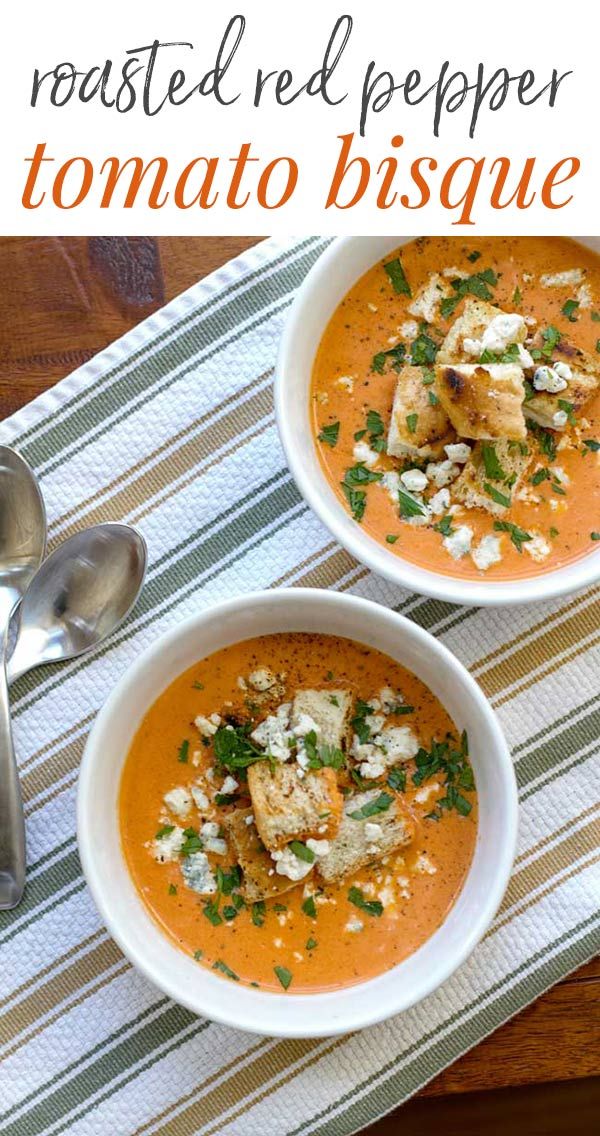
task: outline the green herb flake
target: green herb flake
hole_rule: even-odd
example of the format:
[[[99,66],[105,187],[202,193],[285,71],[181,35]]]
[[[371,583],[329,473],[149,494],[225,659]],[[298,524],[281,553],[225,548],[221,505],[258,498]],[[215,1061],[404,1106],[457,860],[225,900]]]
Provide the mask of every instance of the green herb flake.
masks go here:
[[[596,531],[593,531],[590,533],[590,537],[593,542],[600,541],[600,532]]]
[[[398,535],[394,534],[387,534],[385,538],[387,544],[392,544],[392,545],[396,543],[399,538]]]
[[[362,820],[388,810],[394,798],[385,792],[381,792],[377,798],[365,804],[361,808],[350,813],[349,816],[355,820]]]
[[[435,406],[439,404],[439,399],[437,395],[432,391],[428,391],[428,401],[431,406]]]
[[[353,437],[356,442],[360,441],[365,437],[367,432],[365,428],[354,433]]]
[[[600,452],[600,441],[593,439],[587,439],[583,442],[585,449],[586,447],[586,452]]]
[[[399,487],[398,492],[398,497],[399,509],[401,517],[406,518],[417,516],[425,516],[425,510],[422,504],[418,501],[410,494],[405,490]]]
[[[184,739],[180,745],[178,751],[178,755],[177,759],[179,763],[187,763],[189,754],[189,739]]]
[[[392,348],[378,352],[373,356],[371,363],[371,371],[378,374],[383,374],[387,365],[388,361],[396,372],[400,371],[405,360],[406,352],[406,345],[402,342],[400,342]]]
[[[232,905],[226,905],[223,909],[223,916],[225,920],[229,922],[236,918],[238,911],[236,907]]]
[[[576,322],[577,317],[575,313],[576,313],[580,306],[579,301],[570,299],[565,302],[560,312],[571,322]]]
[[[205,688],[204,684],[201,682],[196,680],[192,684],[192,688],[196,690],[204,690]]]
[[[418,421],[418,413],[412,413],[406,416],[406,423],[409,433],[414,434],[416,430]]]
[[[329,445],[331,448],[335,447],[338,441],[340,428],[340,422],[337,421],[330,424],[323,426],[318,436],[318,440],[325,444]]]
[[[488,482],[484,482],[484,490],[494,502],[506,508],[509,508],[511,504],[511,497],[504,494],[498,490]]]
[[[566,413],[568,422],[571,426],[576,424],[576,419],[574,411],[574,404],[564,399],[558,398],[558,405],[561,410]]]
[[[545,480],[549,480],[550,476],[549,470],[547,468],[541,467],[533,474],[529,480],[532,485],[536,486],[540,484]]]
[[[360,888],[353,886],[349,889],[347,897],[349,902],[362,911],[370,915],[380,917],[383,913],[383,904],[377,900],[366,900],[364,894]]]
[[[393,790],[397,792],[404,792],[406,788],[407,775],[405,769],[395,768],[390,771],[387,780],[387,785]]]
[[[317,916],[317,911],[315,901],[313,896],[309,896],[302,902],[302,911],[310,918],[315,919]]]
[[[531,535],[516,525],[505,521],[496,521],[494,524],[494,530],[496,531],[509,533],[511,541],[520,554],[522,551],[522,544],[532,540]]]
[[[433,525],[433,530],[440,533],[445,537],[451,536],[455,530],[452,525],[452,517],[448,514],[439,519],[441,520],[437,522]]]
[[[471,253],[467,254],[467,258],[471,263],[475,263],[481,256],[482,254],[480,251],[474,250]]]
[[[486,475],[490,480],[503,481],[506,479],[506,474],[499,461],[494,444],[486,442],[482,442],[482,453]]]
[[[512,298],[512,302],[516,305],[521,305],[523,297],[520,289],[518,285],[517,285],[514,290]]]
[[[231,772],[244,769],[258,761],[269,760],[269,755],[255,746],[248,736],[253,724],[245,724],[241,726],[219,727],[214,736],[213,741],[216,761],[219,767],[227,769]]]
[[[312,937],[307,940],[305,947],[306,950],[311,951],[315,949],[318,945],[317,941]]]
[[[315,859],[315,853],[303,843],[297,840],[292,840],[288,846],[294,855],[299,859],[307,863],[313,863]]]
[[[266,905],[264,901],[257,901],[252,904],[251,913],[251,918],[252,922],[255,926],[260,927],[264,925],[266,913]]]
[[[559,535],[559,530],[554,527],[550,527],[549,532],[549,536],[554,539],[555,538]]]
[[[404,271],[400,258],[396,258],[383,265],[385,271],[392,284],[394,291],[398,294],[403,294],[412,297],[412,292]]]
[[[213,969],[218,970],[229,978],[235,981],[239,981],[239,976],[222,960],[218,958],[213,965]]]
[[[480,299],[489,301],[495,298],[491,288],[496,286],[498,282],[498,277],[492,269],[486,269],[464,279],[451,280],[451,285],[455,293],[454,297],[445,297],[440,304],[440,312],[443,319],[448,319],[462,299],[468,295],[474,295]]]
[[[286,968],[282,966],[274,966],[274,972],[284,990],[288,989],[292,983],[293,977],[292,973]]]
[[[217,903],[214,901],[208,901],[203,908],[203,913],[208,920],[213,926],[217,926],[222,923],[222,919],[219,913]]]
[[[171,896],[177,895],[177,886],[171,883],[170,883],[168,887],[168,894]]]
[[[180,855],[183,857],[187,857],[203,849],[203,844],[196,830],[189,828],[184,831],[185,839],[180,850]]]
[[[204,954],[203,950],[202,949],[198,949],[194,951],[193,956],[194,960],[199,961],[203,958]]]
[[[435,362],[439,348],[435,340],[424,331],[421,331],[417,338],[411,343],[410,356],[412,365],[416,366],[427,367],[431,365]]]
[[[591,314],[591,318],[593,322],[600,322],[600,312],[596,311],[592,311]]]
[[[167,836],[174,831],[175,826],[167,824],[162,826],[155,834],[155,839],[161,839]]]

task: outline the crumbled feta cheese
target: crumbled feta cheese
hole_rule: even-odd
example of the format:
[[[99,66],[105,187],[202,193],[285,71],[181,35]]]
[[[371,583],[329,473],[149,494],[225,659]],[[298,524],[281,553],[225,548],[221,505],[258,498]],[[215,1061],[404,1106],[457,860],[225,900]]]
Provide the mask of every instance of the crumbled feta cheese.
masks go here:
[[[195,719],[194,723],[202,736],[211,737],[215,735],[219,724],[202,715],[198,715]]]
[[[244,677],[240,675],[237,679],[237,685],[240,690],[245,691],[247,690],[247,683]]]
[[[562,485],[566,486],[570,485],[570,478],[564,469],[560,466],[550,466],[550,471],[554,476],[560,483]]]
[[[473,536],[473,531],[468,525],[461,525],[451,535],[444,537],[442,544],[454,559],[460,559],[469,552]]]
[[[278,760],[283,762],[288,760],[290,756],[289,740],[292,736],[289,727],[291,708],[291,703],[284,703],[278,707],[274,714],[267,717],[251,733],[251,739]]]
[[[204,847],[207,851],[217,855],[223,856],[227,855],[228,849],[226,841],[220,837],[211,837],[204,841]]]
[[[477,568],[481,570],[485,570],[494,564],[500,562],[502,558],[501,551],[501,543],[499,538],[491,533],[482,538],[480,542],[471,552],[471,556]]]
[[[259,667],[248,676],[248,680],[251,686],[256,690],[263,693],[275,685],[276,678],[272,671],[267,667]]]
[[[302,712],[299,716],[297,721],[294,726],[294,732],[295,736],[303,738],[308,734],[313,732],[318,735],[321,731],[319,726],[310,715]]]
[[[400,475],[400,480],[409,492],[420,493],[428,486],[428,479],[425,473],[418,469],[408,469]]]
[[[255,819],[253,815],[252,814],[247,816],[246,815],[244,823],[245,823],[247,827],[255,823]]]
[[[294,881],[299,881],[310,872],[312,868],[312,864],[302,860],[296,856],[289,847],[271,853],[271,857],[275,863],[275,869],[277,874],[284,876]]]
[[[389,885],[383,887],[379,892],[379,899],[385,908],[393,905],[395,901],[395,894],[393,889]]]
[[[432,875],[436,873],[437,869],[428,857],[423,853],[418,855],[414,868],[416,873]]]
[[[381,730],[385,723],[385,716],[380,714],[370,714],[365,717],[365,722],[372,734]]]
[[[559,410],[554,412],[552,420],[554,427],[558,428],[562,428],[567,424],[568,418],[567,412],[563,410]]]
[[[191,757],[191,763],[196,767],[200,765],[202,760],[202,752],[199,750],[193,750]]]
[[[532,368],[534,365],[534,360],[530,352],[524,347],[522,343],[518,343],[518,361],[523,368]]]
[[[359,441],[354,446],[353,451],[353,455],[356,461],[360,463],[363,463],[370,468],[375,465],[379,458],[379,453],[371,449],[367,443],[363,441]]]
[[[423,319],[429,323],[434,322],[441,299],[450,295],[451,291],[450,287],[438,273],[432,273],[428,280],[418,291],[415,297],[408,306],[408,312],[415,317]]]
[[[430,498],[428,503],[431,513],[436,516],[444,514],[450,506],[450,494],[448,488],[442,488]]]
[[[473,357],[479,358],[483,350],[481,340],[468,337],[464,337],[462,346],[466,354]]]
[[[492,319],[483,334],[481,342],[482,351],[488,351],[498,354],[505,352],[509,345],[525,338],[526,325],[522,315],[515,313],[503,313]]]
[[[590,287],[587,283],[583,283],[578,289],[576,293],[576,297],[579,303],[580,308],[587,309],[592,306],[593,300]]]
[[[208,809],[210,805],[208,796],[206,794],[200,787],[193,785],[190,790],[194,803],[199,811],[202,812]]]
[[[161,863],[173,861],[178,859],[179,853],[184,841],[184,831],[180,826],[174,825],[171,831],[160,837],[154,839],[150,846],[154,859]]]
[[[400,761],[406,761],[412,759],[419,749],[419,743],[411,728],[407,726],[392,726],[382,730],[380,734],[373,739],[373,744],[379,748],[383,749],[387,757],[387,763],[391,764]]]
[[[397,471],[386,471],[379,483],[388,493],[394,505],[398,506],[398,492],[400,484],[400,478]]]
[[[370,311],[374,313],[378,311],[378,306],[372,302],[368,302],[367,306]]]
[[[538,391],[547,391],[550,393],[557,393],[566,389],[567,385],[567,381],[558,374],[555,368],[548,366],[541,366],[536,369],[533,378],[533,386]]]
[[[381,777],[385,772],[387,765],[384,756],[379,753],[379,755],[373,746],[373,756],[360,764],[359,769],[360,775],[364,778],[369,780]]]
[[[219,824],[214,821],[208,821],[201,826],[200,835],[203,840],[204,840],[219,836]]]
[[[189,792],[183,787],[178,787],[169,791],[163,796],[163,800],[170,812],[179,817],[183,817],[190,811],[192,804],[192,798]]]
[[[466,443],[460,442],[462,443],[447,444],[444,447],[448,460],[453,463],[463,464],[467,462],[471,454],[471,446]]]
[[[460,467],[448,459],[437,463],[429,463],[426,468],[427,477],[432,481],[437,488],[441,488],[450,484],[460,474]]]
[[[220,792],[225,795],[229,795],[235,793],[239,786],[238,781],[230,775],[227,775],[221,787]]]
[[[553,369],[560,378],[566,380],[567,382],[572,379],[573,375],[570,365],[561,361],[559,361],[553,364]]]
[[[426,785],[420,787],[415,794],[415,801],[421,804],[429,801],[430,797],[434,795],[441,788],[437,780]]]
[[[541,534],[534,534],[531,540],[523,543],[523,547],[532,558],[537,562],[543,561],[551,552],[551,547]]]
[[[344,389],[349,393],[352,393],[354,386],[354,378],[351,376],[341,376],[335,380],[335,385],[339,386]]]
[[[401,336],[407,339],[414,339],[418,333],[418,325],[414,320],[410,320],[404,322],[398,329]]]
[[[370,701],[370,705],[374,706],[377,701],[385,713],[388,714],[397,706],[403,703],[403,698],[400,692],[396,693],[389,687],[383,687],[379,693],[379,698]]]
[[[443,276],[450,279],[464,279],[468,278],[468,273],[463,270],[461,270],[455,266],[450,267],[443,268]]]
[[[583,282],[584,276],[583,271],[579,268],[548,274],[543,274],[540,278],[540,285],[545,288],[552,287],[563,287],[577,285]]]
[[[356,917],[351,917],[348,921],[345,926],[345,931],[352,933],[358,933],[364,929],[364,925],[363,921]]]
[[[205,852],[199,851],[184,857],[181,863],[181,870],[187,887],[200,894],[214,894],[218,888]]]
[[[364,831],[365,837],[369,844],[377,844],[380,840],[383,834],[382,828],[380,824],[374,823],[367,821],[364,827]]]
[[[330,851],[330,842],[327,840],[319,840],[312,838],[306,839],[306,845],[314,854],[317,858],[327,856]]]

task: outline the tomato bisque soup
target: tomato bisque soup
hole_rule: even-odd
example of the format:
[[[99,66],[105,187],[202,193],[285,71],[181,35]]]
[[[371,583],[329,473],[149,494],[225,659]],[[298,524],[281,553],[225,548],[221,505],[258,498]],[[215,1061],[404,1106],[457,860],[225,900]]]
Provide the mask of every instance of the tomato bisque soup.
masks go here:
[[[468,578],[516,579],[555,569],[587,554],[600,537],[600,257],[567,238],[424,238],[411,241],[365,274],[346,295],[327,326],[315,358],[311,394],[315,439],[325,476],[355,520],[374,538],[408,561],[444,574]]]
[[[125,762],[120,793],[120,826],[125,859],[140,896],[159,926],[182,950],[226,978],[269,990],[320,991],[352,985],[388,970],[411,954],[440,926],[460,891],[473,855],[477,829],[476,789],[465,735],[460,736],[438,699],[412,674],[383,653],[347,639],[317,634],[285,633],[248,640],[213,654],[177,678],[158,698],[141,723]]]

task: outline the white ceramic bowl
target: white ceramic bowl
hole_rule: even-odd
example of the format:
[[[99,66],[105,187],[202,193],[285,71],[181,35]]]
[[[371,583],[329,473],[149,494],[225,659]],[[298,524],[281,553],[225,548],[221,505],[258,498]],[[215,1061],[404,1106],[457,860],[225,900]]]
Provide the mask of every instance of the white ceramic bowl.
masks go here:
[[[511,758],[495,716],[481,690],[462,665],[444,646],[409,620],[368,600],[312,589],[290,589],[243,596],[192,617],[161,638],[129,668],[98,715],[83,755],[78,790],[78,842],[84,873],[102,917],[115,940],[133,964],[170,997],[198,1014],[248,1031],[277,1036],[326,1036],[355,1030],[402,1011],[434,990],[467,958],[491,922],[504,893],[514,857],[517,826],[517,792]],[[460,730],[467,728],[479,800],[479,827],[473,862],[463,889],[443,925],[415,954],[388,972],[364,983],[331,993],[295,995],[254,990],[219,977],[175,947],[158,928],[141,901],[128,872],[120,843],[117,806],[120,778],[125,757],[140,720],[162,690],[195,661],[226,646],[257,635],[285,631],[322,632],[349,637],[385,652],[416,674],[441,700]]]
[[[276,369],[275,402],[278,428],[290,469],[300,491],[310,506],[339,542],[357,559],[381,575],[413,591],[463,605],[504,605],[542,600],[573,591],[600,578],[600,545],[593,546],[587,555],[569,565],[535,576],[513,580],[464,580],[417,566],[378,542],[353,520],[329,484],[320,465],[312,434],[309,392],[312,368],[319,343],[327,325],[337,306],[353,285],[366,271],[396,248],[414,238],[391,235],[387,237],[348,237],[334,240],[306,276],[292,305],[281,340]],[[600,237],[581,237],[579,242],[600,253]]]

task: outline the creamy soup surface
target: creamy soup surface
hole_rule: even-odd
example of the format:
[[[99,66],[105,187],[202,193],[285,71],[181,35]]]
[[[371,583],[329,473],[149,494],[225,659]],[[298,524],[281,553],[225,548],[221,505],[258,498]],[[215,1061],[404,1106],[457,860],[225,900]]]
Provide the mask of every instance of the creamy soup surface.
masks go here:
[[[316,445],[326,477],[358,525],[393,552],[421,566],[464,578],[520,578],[554,569],[589,553],[600,535],[600,257],[568,238],[426,238],[410,241],[365,274],[346,295],[325,330],[314,365],[311,400]]]
[[[291,632],[258,638],[234,645],[198,662],[164,690],[142,721],[125,762],[120,791],[120,827],[125,858],[141,898],[163,931],[186,953],[229,980],[294,993],[333,989],[353,984],[386,971],[415,951],[441,924],[460,891],[472,859],[477,833],[477,800],[466,735],[460,736],[441,704],[419,679],[384,654],[348,639]]]

